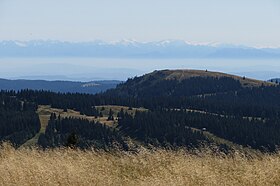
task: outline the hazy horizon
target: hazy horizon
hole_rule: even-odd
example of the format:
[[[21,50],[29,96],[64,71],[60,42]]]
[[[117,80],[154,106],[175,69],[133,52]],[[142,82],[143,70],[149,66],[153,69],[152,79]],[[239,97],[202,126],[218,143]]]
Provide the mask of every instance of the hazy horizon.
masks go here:
[[[86,0],[76,1],[70,0],[50,1],[36,0],[1,0],[0,5],[0,41],[62,41],[87,43],[95,41],[102,43],[86,48],[86,44],[78,45],[54,46],[50,47],[49,42],[44,45],[33,45],[29,47],[23,42],[0,45],[0,67],[1,78],[26,78],[78,80],[91,80],[108,79],[125,80],[130,77],[150,72],[154,70],[182,68],[195,69],[206,69],[214,71],[222,71],[264,80],[280,76],[280,23],[280,0],[249,0],[245,1],[241,0],[228,1],[220,0],[205,1],[201,0],[156,0],[152,1],[144,0],[140,1],[122,0],[117,1],[107,0],[103,1],[93,0]],[[114,44],[113,48],[105,44],[106,49],[103,48],[102,42]],[[168,45],[169,40],[176,41]],[[117,45],[117,41],[121,41],[122,45]],[[147,44],[155,41],[154,45]],[[136,40],[141,44],[135,44]]]
[[[239,44],[257,47],[280,47],[280,39],[278,36],[280,32],[280,25],[277,23],[280,18],[280,2],[277,0],[249,0],[245,1],[239,0],[232,1],[216,0],[209,1],[197,0],[158,0],[150,1],[146,0],[138,1],[122,0],[118,1],[106,0],[108,1],[86,0],[78,1],[64,0],[57,1],[53,0],[46,1],[30,0],[21,1],[19,0],[2,0],[0,3],[0,40],[34,40],[41,39],[45,40],[78,41],[92,41],[100,39],[106,41],[115,41],[125,39],[134,39],[141,42],[148,41],[157,41],[169,39],[176,39],[188,41],[192,43],[222,43]]]
[[[1,67],[0,70],[1,78],[11,79],[54,80],[88,81],[101,80],[119,80],[123,81],[135,76],[139,76],[156,70],[171,69],[193,69],[215,71],[223,72],[263,80],[268,80],[272,78],[280,78],[280,67],[279,60],[251,60],[245,59],[241,60],[231,59],[111,59],[89,58],[0,58]]]

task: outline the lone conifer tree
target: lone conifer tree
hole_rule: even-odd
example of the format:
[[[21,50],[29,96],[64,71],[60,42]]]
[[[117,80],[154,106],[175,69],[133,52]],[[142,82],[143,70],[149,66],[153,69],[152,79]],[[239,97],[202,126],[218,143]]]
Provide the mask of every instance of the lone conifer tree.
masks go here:
[[[68,136],[67,140],[67,144],[66,145],[71,148],[73,148],[77,145],[78,141],[78,137],[75,132],[73,132]]]

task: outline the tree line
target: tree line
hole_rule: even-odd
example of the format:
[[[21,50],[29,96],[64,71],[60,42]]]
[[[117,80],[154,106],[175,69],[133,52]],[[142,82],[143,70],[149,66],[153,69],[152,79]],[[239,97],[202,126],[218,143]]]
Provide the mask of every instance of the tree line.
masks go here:
[[[41,126],[40,125],[39,117],[36,113],[37,105],[29,102],[20,100],[16,97],[14,92],[9,92],[1,91],[0,94],[0,141],[9,141],[16,146],[18,146],[24,143],[29,139],[33,137],[35,134],[39,132]]]

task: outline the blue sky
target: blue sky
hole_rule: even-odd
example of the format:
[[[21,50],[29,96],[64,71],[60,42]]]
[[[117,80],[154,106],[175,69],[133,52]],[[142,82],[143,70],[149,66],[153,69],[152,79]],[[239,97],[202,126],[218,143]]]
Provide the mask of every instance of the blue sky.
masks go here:
[[[184,40],[195,43],[228,43],[262,47],[265,46],[280,47],[280,0],[0,0],[0,40],[26,40],[43,39],[75,41],[89,41],[98,40],[113,41],[125,39],[134,39],[138,41],[155,41],[169,39],[177,39]]]

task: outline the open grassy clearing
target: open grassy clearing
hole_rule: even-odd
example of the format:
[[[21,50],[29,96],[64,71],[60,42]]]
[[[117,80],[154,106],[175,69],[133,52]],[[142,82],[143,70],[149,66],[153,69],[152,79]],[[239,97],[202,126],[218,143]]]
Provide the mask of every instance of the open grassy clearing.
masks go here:
[[[131,114],[135,114],[136,110],[141,111],[145,111],[148,109],[140,108],[133,108],[129,109],[129,107],[121,106],[106,105],[102,106],[98,106],[96,107],[103,115],[103,117],[100,117],[96,118],[92,116],[81,115],[80,112],[72,110],[73,109],[68,109],[67,112],[64,112],[63,109],[51,108],[51,106],[47,105],[39,105],[38,108],[37,113],[38,113],[41,125],[41,128],[39,132],[33,138],[29,140],[20,147],[22,148],[27,147],[34,146],[37,144],[40,134],[45,133],[45,130],[48,124],[48,123],[51,113],[56,113],[56,115],[59,115],[63,118],[68,117],[80,118],[85,119],[92,121],[99,122],[108,126],[112,127],[116,127],[117,123],[117,113],[121,111],[121,109]],[[114,113],[114,117],[115,117],[114,121],[107,121],[110,108]]]
[[[52,113],[56,113],[56,115],[60,115],[63,118],[67,117],[71,117],[78,118],[87,119],[91,121],[97,121],[101,122],[101,123],[109,126],[113,126],[116,121],[107,121],[108,116],[109,115],[104,113],[102,117],[94,118],[96,117],[92,116],[81,115],[79,111],[75,111],[71,109],[67,109],[67,112],[64,112],[63,109],[51,108],[50,106],[46,105],[40,105],[38,109],[38,112],[39,116],[45,116],[49,118],[51,114]]]
[[[90,120],[99,121],[104,124],[111,126],[115,125],[114,124],[114,121],[107,121],[107,117],[97,118],[97,119],[93,117],[90,116],[80,115],[80,112],[75,111],[70,109],[67,110],[67,112],[63,112],[63,109],[60,109],[52,108],[48,105],[39,105],[38,108],[37,113],[38,113],[41,125],[41,127],[40,132],[36,134],[33,138],[29,140],[21,146],[23,147],[27,147],[34,146],[37,144],[40,134],[45,133],[45,130],[48,124],[48,123],[51,113],[56,113],[56,114],[61,116],[62,118],[67,117],[81,118]]]
[[[180,81],[186,79],[193,77],[218,77],[216,78],[223,77],[229,77],[234,79],[239,80],[243,87],[252,87],[264,85],[267,86],[277,85],[274,83],[252,79],[245,77],[245,78],[238,76],[227,74],[225,73],[199,70],[162,70],[164,71],[160,71],[160,72],[165,74],[165,79],[176,79]],[[159,71],[156,71],[150,74],[156,73]]]
[[[110,109],[113,111],[115,117],[118,115],[116,114],[122,110],[120,109],[123,109],[125,113],[126,112],[130,114],[135,114],[136,111],[144,112],[149,110],[148,109],[142,108],[131,108],[124,106],[108,105],[103,105],[99,106],[96,106],[96,109],[102,112],[102,114],[108,116]]]
[[[252,185],[256,186],[275,185],[279,185],[280,181],[280,154],[268,155],[263,154],[261,157],[246,158],[242,153],[236,152],[234,156],[227,156],[214,154],[207,150],[195,153],[183,150],[179,151],[167,151],[161,150],[149,151],[144,149],[136,154],[132,154],[121,152],[108,153],[100,151],[85,151],[69,149],[56,149],[43,151],[36,149],[25,149],[15,150],[11,146],[5,145],[0,148],[0,185],[105,185],[188,185],[192,186],[203,185]]]

